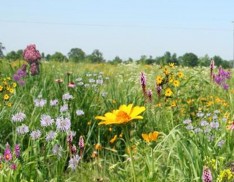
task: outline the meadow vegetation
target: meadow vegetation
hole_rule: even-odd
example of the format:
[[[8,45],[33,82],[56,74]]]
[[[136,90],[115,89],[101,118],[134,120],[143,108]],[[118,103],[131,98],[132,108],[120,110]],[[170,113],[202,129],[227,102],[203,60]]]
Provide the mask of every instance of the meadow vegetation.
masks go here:
[[[172,64],[162,66],[158,65],[131,64],[83,63],[47,61],[40,61],[40,73],[32,75],[28,69],[21,66],[27,62],[20,60],[12,62],[2,59],[0,65],[0,181],[101,181],[105,182],[112,181],[162,182],[179,181],[234,181],[234,142],[233,138],[234,90],[231,70],[224,70],[215,65],[208,67],[196,67],[192,68],[179,66]]]

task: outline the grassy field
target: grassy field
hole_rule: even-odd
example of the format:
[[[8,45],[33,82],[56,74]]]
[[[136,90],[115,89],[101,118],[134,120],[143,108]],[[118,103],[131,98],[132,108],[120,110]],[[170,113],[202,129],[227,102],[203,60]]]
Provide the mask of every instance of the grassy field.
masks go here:
[[[17,71],[24,63],[23,61],[9,62],[1,59],[0,64],[0,160],[0,181],[101,181],[106,182],[135,181],[139,182],[208,181],[234,181],[234,151],[233,128],[234,95],[233,79],[229,75],[222,80],[215,81],[210,75],[210,68],[190,68],[171,65],[164,66],[154,65],[118,64],[120,65],[98,64],[44,62],[40,63],[40,74],[32,77],[29,73],[21,74],[21,78],[15,81]],[[212,71],[218,76],[218,67]]]

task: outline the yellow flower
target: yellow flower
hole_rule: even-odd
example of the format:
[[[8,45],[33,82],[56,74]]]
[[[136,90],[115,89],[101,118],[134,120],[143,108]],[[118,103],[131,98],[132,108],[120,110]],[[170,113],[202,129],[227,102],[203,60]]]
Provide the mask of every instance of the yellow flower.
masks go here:
[[[173,68],[174,67],[174,63],[169,63],[169,66]]]
[[[176,87],[178,87],[180,84],[181,83],[177,80],[174,80],[173,85]]]
[[[10,93],[14,93],[14,89],[11,88],[9,91]]]
[[[7,105],[8,107],[12,107],[12,103],[10,102],[8,102]]]
[[[157,76],[156,79],[156,84],[159,85],[162,83],[163,79],[161,76]]]
[[[165,96],[170,97],[173,93],[170,88],[167,88],[165,92]]]
[[[8,100],[9,99],[9,95],[7,94],[4,95],[4,100]]]
[[[110,141],[111,145],[112,144],[117,140],[117,135],[115,135]]]
[[[14,82],[12,85],[14,88],[18,85]]]
[[[155,131],[154,132],[150,132],[149,134],[142,133],[142,138],[147,142],[149,142],[156,141],[158,137],[159,133],[160,132]]]
[[[164,71],[163,71],[165,75],[169,75],[170,73],[168,69],[169,68],[164,68]]]
[[[177,103],[176,105],[176,101],[172,101],[171,106],[172,107],[176,107]]]
[[[0,85],[0,93],[3,89],[3,86]]]
[[[95,146],[95,150],[101,150],[102,148],[101,144],[97,143]]]
[[[174,76],[172,75],[170,75],[169,80],[169,81],[171,84],[174,80]]]
[[[179,78],[183,78],[184,75],[183,72],[179,71],[181,72],[178,72],[178,76]]]
[[[141,114],[144,110],[145,112],[145,107],[135,106],[134,108],[132,103],[128,105],[121,105],[118,110],[114,110],[111,112],[106,113],[104,116],[96,116],[95,119],[103,120],[97,124],[99,125],[103,125],[102,124],[106,125],[115,124],[125,124],[129,122],[134,119],[143,119],[143,117],[138,115]]]

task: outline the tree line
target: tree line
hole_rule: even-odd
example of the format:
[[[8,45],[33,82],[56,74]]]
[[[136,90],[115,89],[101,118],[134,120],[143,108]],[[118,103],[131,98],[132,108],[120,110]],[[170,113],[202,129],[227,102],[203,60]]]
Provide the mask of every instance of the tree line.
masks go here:
[[[49,54],[45,55],[45,53],[41,53],[42,60],[49,61],[53,61],[66,62],[70,61],[78,63],[80,62],[99,63],[106,62],[112,64],[126,63],[130,63],[135,62],[139,64],[158,64],[163,65],[171,63],[176,63],[174,64],[191,67],[200,66],[210,66],[210,61],[212,58],[215,62],[215,65],[220,66],[224,68],[230,68],[233,66],[233,62],[222,59],[220,56],[215,55],[214,57],[210,57],[206,55],[202,57],[199,57],[193,53],[186,53],[180,57],[175,53],[172,54],[168,51],[164,53],[164,55],[157,57],[142,55],[139,59],[135,60],[131,58],[124,60],[117,56],[111,60],[105,60],[102,52],[96,49],[90,54],[86,54],[82,49],[78,48],[72,48],[67,55],[67,56],[60,52],[56,52],[53,54]],[[23,51],[22,49],[15,51],[11,51],[4,56],[4,52],[5,48],[0,41],[0,58],[3,58],[7,60],[12,61],[23,59],[22,55]]]

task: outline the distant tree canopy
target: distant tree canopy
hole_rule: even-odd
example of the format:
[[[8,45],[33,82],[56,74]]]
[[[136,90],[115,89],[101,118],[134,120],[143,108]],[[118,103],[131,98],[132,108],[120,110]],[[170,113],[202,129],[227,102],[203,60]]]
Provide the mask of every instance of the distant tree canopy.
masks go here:
[[[177,57],[177,55],[178,54],[167,51],[162,55],[164,56],[157,56],[157,57],[142,55],[139,60],[135,60],[137,64],[156,64],[165,65],[171,63],[175,63],[175,65],[188,66],[188,67],[203,66],[208,67],[210,64],[211,59],[214,59],[216,67],[217,66],[221,66],[224,68],[232,68],[233,64],[234,64],[232,59],[232,61],[223,60],[220,56],[215,55],[214,57],[210,57],[207,55],[204,56],[199,58],[193,53],[186,53],[182,56]],[[72,61],[77,63],[81,62],[100,63],[105,62],[105,60],[101,51],[97,49],[94,50],[91,54],[87,55],[86,54],[82,49],[78,48],[73,48],[67,53],[68,57],[66,57],[63,53],[59,52],[55,52],[55,53],[51,55],[49,54],[45,55],[45,53],[41,53],[42,59],[42,60],[51,61],[57,61],[61,62],[66,61]],[[3,51],[5,48],[1,42],[0,43],[0,58],[5,58],[6,60],[13,61],[23,59],[22,52],[23,54],[23,50],[13,51],[10,52],[5,55],[4,55]],[[131,58],[127,59],[129,60],[124,60],[119,57],[120,56],[115,56],[112,60],[108,61],[109,63],[114,64],[124,63],[126,64],[134,62],[135,61]]]
[[[65,56],[60,52],[55,52],[53,55],[49,56],[49,60],[53,61],[57,61],[61,62],[68,61],[67,57]]]
[[[20,50],[16,51],[12,51],[6,54],[5,58],[10,61],[13,61],[23,59],[23,50]]]
[[[85,57],[86,56],[84,51],[82,49],[78,48],[72,48],[68,54],[69,60],[76,62],[80,62],[84,61]]]
[[[0,43],[0,58],[4,57],[3,51],[5,48],[1,42]]]

